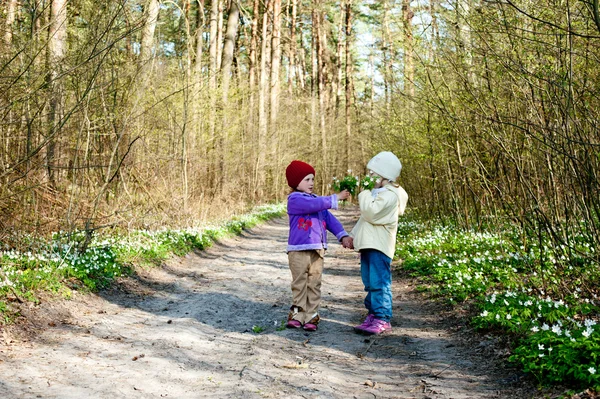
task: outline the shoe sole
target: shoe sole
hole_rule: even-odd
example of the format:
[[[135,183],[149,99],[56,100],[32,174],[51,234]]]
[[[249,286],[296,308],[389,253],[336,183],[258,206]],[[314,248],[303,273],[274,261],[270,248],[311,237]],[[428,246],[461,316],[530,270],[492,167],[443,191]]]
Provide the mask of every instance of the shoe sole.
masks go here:
[[[381,331],[382,332],[373,332],[354,327],[354,331],[360,334],[365,335],[371,336],[372,335],[380,335],[384,334],[389,333],[393,330],[390,329]]]

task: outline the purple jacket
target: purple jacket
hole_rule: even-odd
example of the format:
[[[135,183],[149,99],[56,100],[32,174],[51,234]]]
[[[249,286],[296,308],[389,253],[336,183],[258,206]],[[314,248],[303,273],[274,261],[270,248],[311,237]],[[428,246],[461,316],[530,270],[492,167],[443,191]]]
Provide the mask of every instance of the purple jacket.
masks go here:
[[[328,196],[318,196],[301,192],[293,192],[288,197],[287,212],[289,216],[289,226],[290,226],[287,251],[297,251],[319,249],[327,249],[327,229],[339,240],[348,234],[336,217],[331,214],[327,209],[337,209],[337,205],[338,199],[336,194]]]

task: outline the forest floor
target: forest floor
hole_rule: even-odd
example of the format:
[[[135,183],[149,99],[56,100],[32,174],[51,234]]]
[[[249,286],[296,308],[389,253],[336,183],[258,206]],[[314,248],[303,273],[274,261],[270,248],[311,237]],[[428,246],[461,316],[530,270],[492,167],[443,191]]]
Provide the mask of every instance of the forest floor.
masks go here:
[[[290,278],[285,250],[287,235],[287,218],[280,218],[264,223],[236,237],[223,240],[207,250],[169,261],[161,267],[139,270],[135,276],[121,279],[111,289],[95,294],[77,294],[70,300],[50,300],[23,309],[27,322],[3,330],[0,340],[0,398],[384,398],[537,398],[543,396],[522,373],[504,366],[507,350],[495,338],[474,333],[459,313],[417,291],[415,281],[405,276],[395,276],[393,284],[394,304],[393,332],[381,336],[367,337],[353,333],[352,326],[360,323],[365,315],[357,253],[345,249],[330,237],[323,281],[322,321],[317,332],[281,328],[291,303]],[[351,207],[335,212],[349,232],[358,217],[357,209]]]

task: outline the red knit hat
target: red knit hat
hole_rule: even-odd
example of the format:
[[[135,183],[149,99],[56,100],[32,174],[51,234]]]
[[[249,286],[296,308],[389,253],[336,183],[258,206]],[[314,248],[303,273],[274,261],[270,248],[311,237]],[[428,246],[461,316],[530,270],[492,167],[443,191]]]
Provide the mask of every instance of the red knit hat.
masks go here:
[[[307,163],[297,160],[295,160],[290,163],[286,169],[286,176],[288,184],[291,188],[296,189],[300,183],[307,175],[311,174],[315,175],[315,170],[312,166]]]

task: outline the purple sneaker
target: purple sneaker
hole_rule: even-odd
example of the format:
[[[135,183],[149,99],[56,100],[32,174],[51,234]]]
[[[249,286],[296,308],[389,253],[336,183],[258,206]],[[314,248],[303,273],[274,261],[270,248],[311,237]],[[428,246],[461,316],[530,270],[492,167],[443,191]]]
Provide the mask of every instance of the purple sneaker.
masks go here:
[[[292,320],[288,320],[286,327],[289,328],[295,328],[297,329],[302,327],[302,326],[301,322],[297,320],[291,319]]]
[[[320,316],[317,314],[315,314],[312,319],[304,324],[303,329],[306,331],[315,331],[318,329],[318,325],[320,320]]]
[[[372,323],[361,331],[363,334],[372,335],[378,335],[392,330],[391,323],[385,321],[380,319],[373,318]]]
[[[368,314],[366,318],[362,324],[353,327],[356,332],[364,332],[367,327],[371,324],[374,318],[374,315],[372,314]]]

